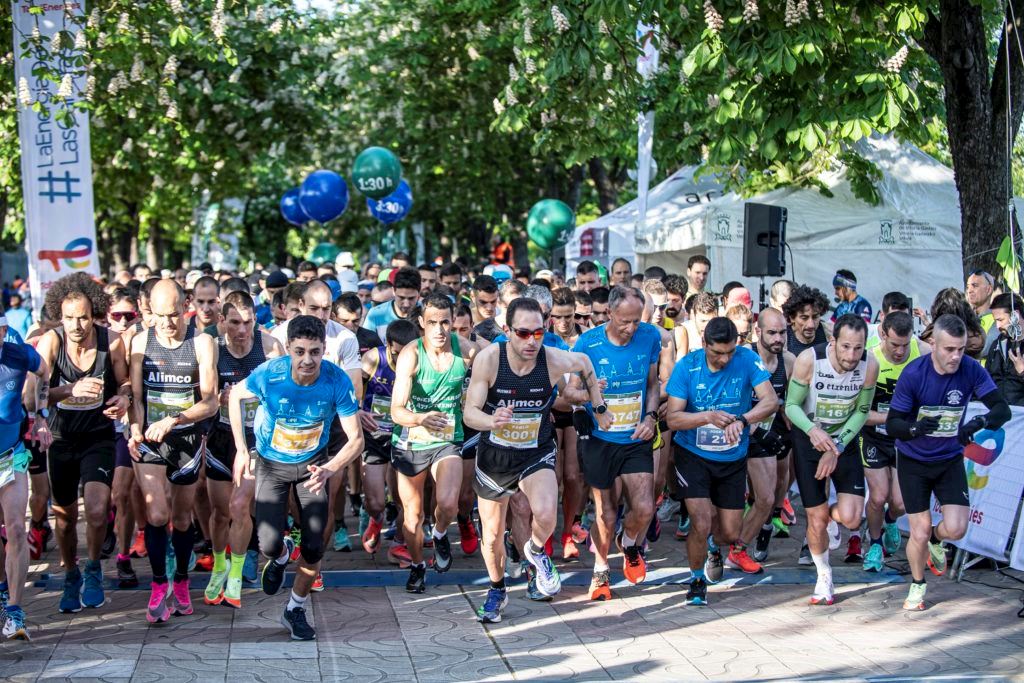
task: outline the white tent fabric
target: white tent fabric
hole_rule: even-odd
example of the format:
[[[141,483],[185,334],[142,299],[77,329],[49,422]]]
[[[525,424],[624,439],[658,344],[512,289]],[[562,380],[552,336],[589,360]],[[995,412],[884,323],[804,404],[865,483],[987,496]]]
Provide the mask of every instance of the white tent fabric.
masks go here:
[[[695,167],[683,168],[651,191],[645,233],[633,235],[639,268],[658,264],[670,272],[683,273],[688,256],[705,253],[712,262],[709,289],[719,291],[728,280],[739,280],[749,287],[756,307],[759,278],[742,278],[744,201],[782,206],[788,210],[787,241],[792,254],[787,256],[787,277],[830,293],[834,270],[847,267],[857,275],[860,291],[877,309],[885,292],[899,290],[912,297],[915,304],[927,306],[940,288],[963,285],[959,203],[952,171],[915,147],[889,138],[875,138],[861,142],[860,152],[879,167],[883,177],[876,184],[881,200],[875,207],[855,198],[842,169],[822,179],[834,196],[828,197],[814,188],[786,188],[745,199],[732,192],[723,194],[713,178],[694,180]],[[637,204],[633,201],[577,229],[574,240],[588,228],[600,227],[625,235],[635,231]]]

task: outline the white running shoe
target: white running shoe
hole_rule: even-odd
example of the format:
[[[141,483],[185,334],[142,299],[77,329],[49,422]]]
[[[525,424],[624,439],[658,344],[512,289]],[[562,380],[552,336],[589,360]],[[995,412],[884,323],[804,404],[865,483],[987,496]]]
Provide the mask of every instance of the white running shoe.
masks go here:
[[[819,573],[813,594],[810,599],[810,605],[832,605],[834,602],[834,587],[831,574],[823,574]]]
[[[833,551],[839,548],[842,543],[842,538],[841,531],[838,524],[833,520],[830,519],[827,527],[827,531],[829,542],[829,550]]]

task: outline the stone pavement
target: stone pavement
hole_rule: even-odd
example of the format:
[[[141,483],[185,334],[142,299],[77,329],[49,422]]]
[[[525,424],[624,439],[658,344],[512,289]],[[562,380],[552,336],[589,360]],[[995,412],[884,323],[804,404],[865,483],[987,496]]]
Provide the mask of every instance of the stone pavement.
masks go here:
[[[841,551],[834,553],[838,595],[834,607],[810,607],[806,602],[813,586],[814,569],[796,569],[797,542],[777,539],[765,575],[740,578],[727,569],[727,585],[712,586],[708,608],[682,606],[683,548],[667,533],[652,549],[651,583],[636,587],[619,584],[610,603],[590,603],[584,594],[591,558],[584,552],[583,565],[562,565],[567,585],[551,604],[527,601],[522,581],[513,582],[503,622],[485,627],[474,620],[474,612],[484,599],[485,587],[480,557],[462,558],[456,542],[456,570],[444,576],[429,571],[426,595],[408,595],[402,589],[407,572],[375,565],[363,552],[329,553],[328,590],[311,598],[317,642],[291,642],[278,622],[287,594],[270,597],[247,589],[242,610],[202,605],[203,574],[193,575],[195,614],[150,627],[143,616],[149,590],[110,591],[105,607],[65,616],[57,612],[59,580],[40,580],[26,601],[33,642],[0,642],[0,679],[16,681],[54,680],[181,681],[343,681],[560,680],[849,679],[995,678],[1024,680],[1024,622],[1017,618],[1020,592],[930,577],[927,611],[907,614],[901,608],[907,585],[897,571],[875,576],[843,563]],[[992,571],[972,571],[969,578],[1011,589],[1021,585]],[[32,579],[58,570],[53,549],[33,569]]]

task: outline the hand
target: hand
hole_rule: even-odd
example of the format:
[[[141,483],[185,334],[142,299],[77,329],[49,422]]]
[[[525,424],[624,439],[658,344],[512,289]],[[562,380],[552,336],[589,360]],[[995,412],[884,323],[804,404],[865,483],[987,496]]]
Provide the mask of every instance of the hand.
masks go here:
[[[614,418],[611,412],[607,410],[602,414],[599,414],[594,410],[594,417],[599,429],[603,431],[609,431],[614,422]]]
[[[919,420],[912,425],[913,432],[915,438],[925,436],[937,430],[939,426],[939,419],[933,415]]]
[[[709,424],[723,430],[735,420],[735,416],[720,410],[713,410],[711,411],[705,411],[704,415],[707,419]]]
[[[1024,353],[1018,350],[1011,348],[1008,355],[1014,366],[1015,371],[1019,374],[1024,374]]]
[[[924,324],[927,324],[929,321],[929,317],[926,311],[919,307],[914,307],[913,312],[913,316],[921,319]]]
[[[145,433],[146,440],[157,443],[162,442],[166,435],[171,432],[174,427],[178,425],[175,416],[168,416],[149,426]]]
[[[236,456],[233,465],[233,483],[236,488],[241,486],[244,480],[252,480],[254,477],[252,473],[252,457],[248,448],[240,449],[236,448]]]
[[[232,386],[230,383],[226,383],[220,392],[219,397],[219,403],[221,407],[228,407]]]
[[[427,413],[418,414],[418,424],[431,431],[439,432],[444,430],[448,426],[449,415],[438,411],[432,411]]]
[[[599,389],[602,394],[607,389],[608,383],[606,378],[603,377],[599,379],[597,384]]]
[[[358,413],[359,419],[363,429],[372,433],[379,430],[379,424],[370,412],[363,410],[359,410]]]
[[[961,446],[966,446],[973,442],[975,433],[984,428],[986,424],[986,419],[980,415],[974,417],[959,428],[958,435],[958,440]]]
[[[839,453],[832,438],[822,428],[815,426],[807,435],[813,447],[820,452],[824,454],[832,454],[838,457]]]
[[[724,431],[726,440],[729,444],[734,444],[739,442],[745,428],[744,427],[742,422],[737,419],[726,426]]]
[[[141,457],[138,447],[144,440],[144,439],[140,426],[132,424],[130,428],[130,436],[127,442],[129,452],[133,460],[137,462],[140,461]]]
[[[33,441],[37,442],[40,451],[44,452],[48,450],[53,441],[53,438],[48,426],[46,419],[38,415],[33,422],[31,436]]]
[[[312,493],[317,494],[322,490],[331,476],[335,474],[335,470],[331,469],[327,466],[310,465],[306,467],[312,476],[302,485]]]
[[[118,420],[122,418],[130,405],[130,401],[128,397],[120,394],[114,396],[106,402],[107,408],[102,412],[106,417],[113,420]]]
[[[819,480],[823,480],[830,476],[837,466],[838,457],[838,453],[834,452],[828,453],[824,453],[820,459],[815,475],[815,479]]]
[[[93,399],[101,396],[104,388],[104,384],[102,379],[94,377],[85,377],[76,381],[72,386],[71,396],[78,398],[89,398]]]
[[[511,423],[514,412],[512,408],[505,406],[496,409],[491,417],[491,430],[492,432],[504,425]]]
[[[656,424],[653,418],[649,416],[647,416],[640,422],[631,437],[632,440],[647,441],[653,439],[656,433]]]

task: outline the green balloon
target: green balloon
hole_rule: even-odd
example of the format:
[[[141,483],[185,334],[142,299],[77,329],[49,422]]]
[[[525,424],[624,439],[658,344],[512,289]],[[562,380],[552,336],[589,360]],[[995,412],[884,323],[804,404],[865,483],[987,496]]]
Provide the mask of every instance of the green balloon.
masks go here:
[[[325,263],[333,263],[341,249],[333,243],[323,242],[316,245],[310,253],[309,260],[319,266]]]
[[[549,250],[563,246],[570,238],[575,227],[575,217],[571,208],[562,201],[555,199],[545,199],[536,203],[529,212],[526,225],[528,234],[531,240],[543,249]]]
[[[357,190],[365,196],[375,199],[379,199],[391,194],[398,188],[402,175],[402,166],[396,155],[387,149],[380,147],[369,147],[360,153],[354,163],[351,176]]]

